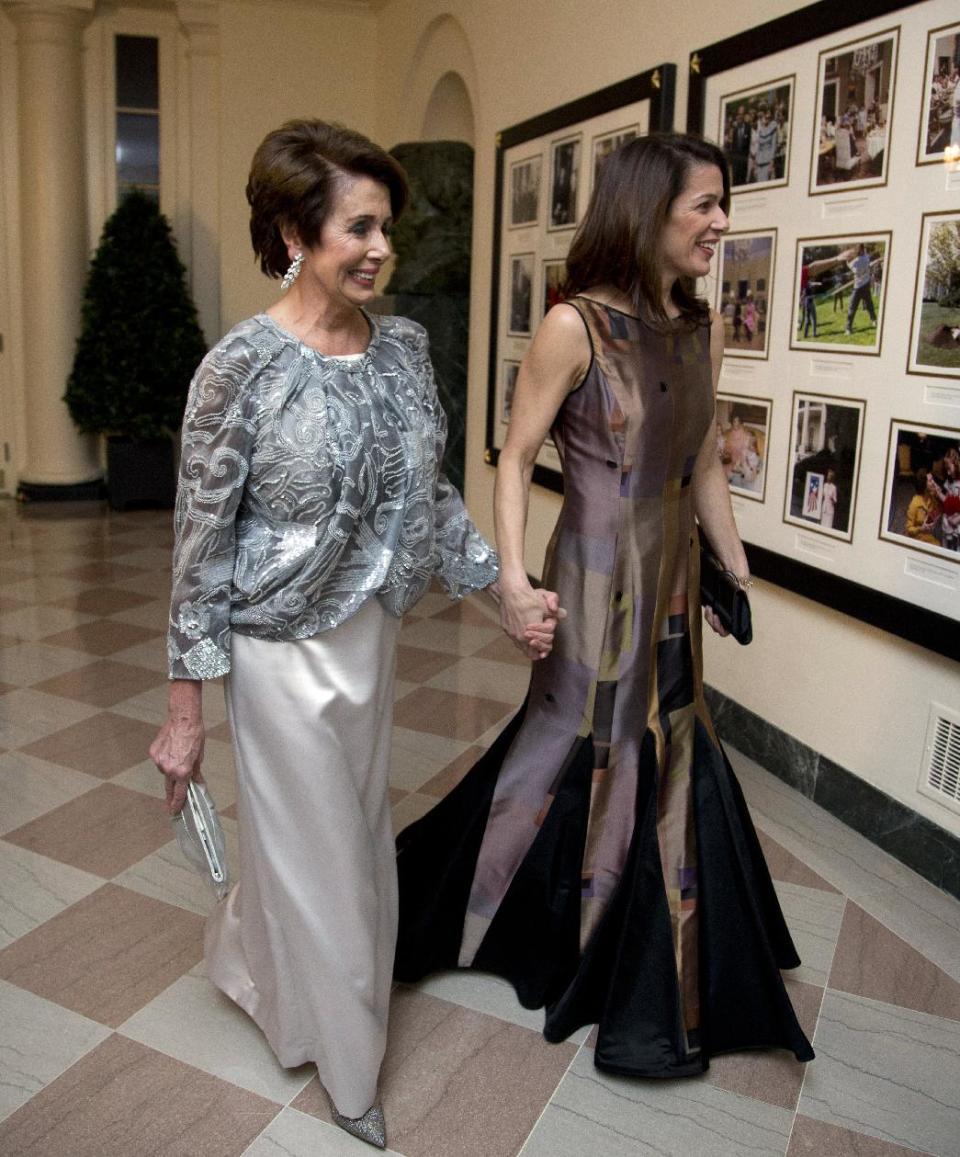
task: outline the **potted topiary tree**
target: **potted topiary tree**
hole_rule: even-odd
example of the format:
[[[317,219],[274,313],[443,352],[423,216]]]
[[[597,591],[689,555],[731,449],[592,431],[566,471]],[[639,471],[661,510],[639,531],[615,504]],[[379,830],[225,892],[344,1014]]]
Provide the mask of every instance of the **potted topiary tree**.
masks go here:
[[[122,509],[132,505],[172,506],[175,490],[173,435],[180,425],[191,376],[205,353],[204,339],[167,220],[149,197],[136,190],[129,192],[106,224],[90,268],[84,295],[81,332],[64,399],[80,431],[107,436],[107,491],[110,508]]]

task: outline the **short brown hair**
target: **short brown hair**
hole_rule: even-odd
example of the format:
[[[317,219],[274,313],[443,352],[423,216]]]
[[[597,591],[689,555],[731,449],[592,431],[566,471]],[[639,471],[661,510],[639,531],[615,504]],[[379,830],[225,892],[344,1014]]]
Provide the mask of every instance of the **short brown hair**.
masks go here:
[[[337,124],[311,119],[290,120],[266,136],[254,154],[245,194],[251,209],[250,229],[253,248],[263,273],[275,278],[282,277],[290,262],[280,228],[293,226],[306,247],[318,244],[324,224],[334,204],[337,185],[345,175],[367,176],[387,187],[394,222],[401,216],[409,197],[407,178],[401,166],[386,152],[363,135]]]
[[[610,154],[603,162],[587,211],[569,249],[564,295],[569,297],[592,286],[611,285],[628,295],[638,316],[658,325],[668,320],[663,307],[660,243],[671,205],[685,187],[690,170],[702,164],[719,167],[723,181],[722,210],[728,211],[730,192],[729,175],[724,155],[717,146],[695,135],[666,133],[636,138]],[[693,282],[682,279],[673,284],[672,297],[682,316],[693,324],[702,324],[709,318],[709,307],[695,295]]]

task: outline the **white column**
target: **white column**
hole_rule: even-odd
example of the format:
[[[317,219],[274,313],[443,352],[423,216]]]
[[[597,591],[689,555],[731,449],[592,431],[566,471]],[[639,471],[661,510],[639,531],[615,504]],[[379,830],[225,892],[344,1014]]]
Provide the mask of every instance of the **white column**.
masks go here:
[[[189,79],[189,155],[191,224],[190,229],[190,261],[192,293],[207,342],[212,345],[221,335],[220,307],[219,182],[220,160],[220,94],[219,79],[220,49],[219,4],[214,0],[177,0],[177,13],[186,36]]]
[[[89,255],[86,213],[83,101],[81,62],[83,28],[92,13],[94,0],[45,0],[41,2],[4,4],[17,30],[19,108],[20,214],[23,265],[20,282],[25,353],[26,465],[19,483],[28,495],[35,486],[42,496],[58,497],[58,491],[92,482],[100,478],[96,438],[79,434],[62,399],[73,361]]]

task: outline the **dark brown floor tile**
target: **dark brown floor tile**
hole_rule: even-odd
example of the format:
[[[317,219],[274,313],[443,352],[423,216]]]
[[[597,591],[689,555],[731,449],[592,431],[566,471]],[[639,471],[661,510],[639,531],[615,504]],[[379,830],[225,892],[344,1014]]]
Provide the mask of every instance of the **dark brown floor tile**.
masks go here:
[[[796,1109],[806,1067],[785,1050],[752,1050],[723,1055],[712,1059],[707,1078],[711,1085],[783,1108],[792,1112]],[[813,1037],[823,996],[823,988],[788,979],[787,988],[800,1024],[809,1039]]]
[[[107,560],[91,562],[57,572],[63,577],[73,578],[85,582],[109,584],[132,578],[148,573],[141,568]]]
[[[106,878],[112,877],[155,851],[173,838],[170,820],[162,800],[109,782],[83,794],[4,836],[5,840],[56,860]]]
[[[836,893],[839,891],[811,869],[766,833],[758,829],[758,836],[773,879]]]
[[[28,604],[22,600],[0,595],[0,612],[19,610],[24,608]]]
[[[232,743],[232,735],[228,721],[224,721],[210,728],[206,732],[206,737],[228,743]]]
[[[157,732],[156,725],[109,712],[104,711],[22,748],[26,753],[53,763],[69,767],[101,778],[108,779],[148,758],[148,748]]]
[[[471,600],[465,600],[451,605],[433,616],[440,621],[455,622],[483,626],[499,626],[498,620],[490,615],[486,614]]]
[[[166,678],[163,673],[104,659],[85,666],[75,671],[67,672],[34,685],[31,689],[75,700],[103,708],[107,708],[150,689],[166,683]]]
[[[910,945],[872,917],[852,901],[847,901],[829,980],[829,987],[938,1016],[960,1020],[960,985]]]
[[[396,672],[397,678],[409,682],[422,683],[459,661],[458,656],[400,643],[397,647],[397,665]]]
[[[399,700],[395,706],[394,723],[398,726],[467,741],[475,740],[514,710],[514,704],[479,697],[464,695],[427,687],[420,687]]]
[[[424,994],[401,988],[394,991],[387,1052],[380,1079],[391,1149],[410,1157],[514,1157],[568,1068],[577,1048],[569,1044],[549,1045],[538,1033]],[[292,1107],[330,1121],[326,1097],[316,1079],[294,1101]]]
[[[104,886],[0,950],[0,978],[106,1025],[117,1027],[198,963],[202,956],[202,916],[111,884]]]
[[[403,790],[390,786],[388,790],[389,796],[389,802],[391,807],[410,794],[408,791]]]
[[[795,1121],[786,1157],[899,1157],[916,1156],[916,1151],[860,1133],[798,1115]]]
[[[0,1125],[0,1152],[19,1157],[130,1157],[134,1154],[169,1157],[239,1157],[281,1109],[279,1105],[116,1034],[97,1046]]]
[[[485,749],[477,745],[472,745],[418,789],[421,793],[442,798],[459,783],[480,757],[485,753]]]
[[[527,667],[531,667],[531,662],[510,639],[504,635],[495,639],[475,653],[476,657],[511,663]]]
[[[100,619],[44,638],[44,643],[63,647],[99,656],[107,656],[129,647],[151,639],[161,640],[162,636],[159,632],[120,621],[105,619]]]
[[[236,820],[237,816],[237,807],[236,802],[222,809],[218,808],[218,811],[221,816]]]
[[[20,644],[23,641],[13,636],[0,634],[0,649],[6,647]]]
[[[51,604],[68,609],[90,614],[105,616],[140,606],[153,600],[153,596],[140,595],[133,592],[113,587],[97,587],[79,592],[66,598],[51,600]]]
[[[19,689],[14,685],[4,683],[0,683],[0,696],[14,690]]]

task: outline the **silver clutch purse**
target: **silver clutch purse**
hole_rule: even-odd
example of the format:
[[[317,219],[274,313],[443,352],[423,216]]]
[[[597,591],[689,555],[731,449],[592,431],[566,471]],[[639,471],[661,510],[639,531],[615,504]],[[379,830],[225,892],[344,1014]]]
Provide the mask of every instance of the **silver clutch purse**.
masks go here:
[[[184,855],[209,881],[218,900],[223,899],[228,893],[230,886],[224,835],[214,803],[203,784],[192,781],[188,785],[186,801],[179,814],[173,817],[172,822],[178,843]]]

